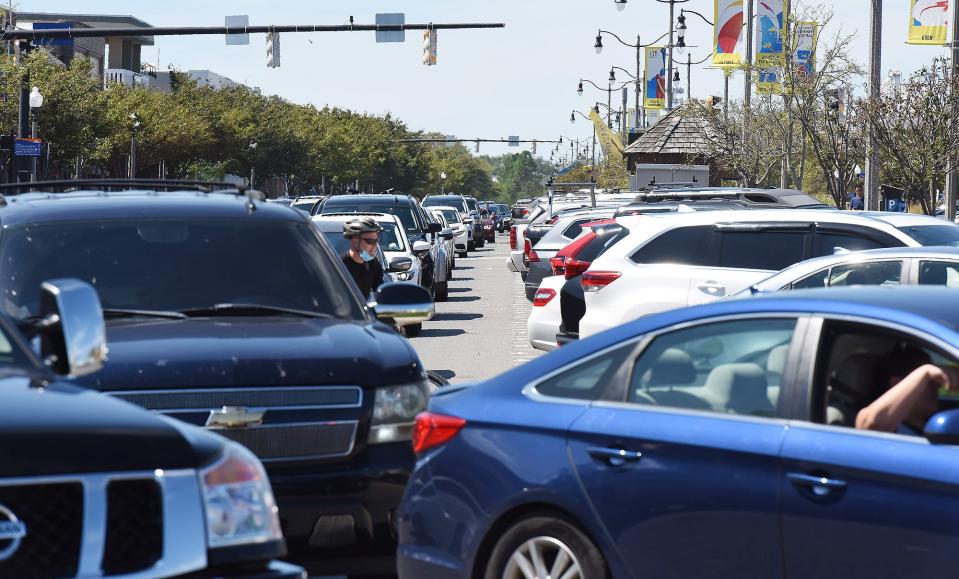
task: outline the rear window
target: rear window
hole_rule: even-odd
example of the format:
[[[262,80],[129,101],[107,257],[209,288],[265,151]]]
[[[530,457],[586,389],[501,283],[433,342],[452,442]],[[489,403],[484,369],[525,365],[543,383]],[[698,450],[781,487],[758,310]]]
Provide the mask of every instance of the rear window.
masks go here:
[[[323,213],[333,214],[342,213],[380,213],[396,215],[399,219],[408,233],[418,233],[419,229],[414,215],[413,208],[407,204],[382,204],[360,203],[351,204],[347,203],[339,203],[337,204],[327,204],[322,209]]]
[[[778,271],[803,260],[806,238],[806,232],[780,231],[752,231],[746,232],[726,231],[721,233],[721,241],[719,267],[743,269]]]
[[[908,235],[919,243],[924,246],[940,246],[959,247],[959,226],[945,223],[941,225],[928,225],[904,227],[897,228]]]
[[[631,257],[632,261],[639,264],[673,264],[696,265],[709,265],[709,258],[704,249],[707,245],[712,230],[711,226],[681,228],[666,232],[644,246]]]
[[[608,232],[599,235],[582,250],[577,258],[581,261],[593,262],[610,248],[623,239],[629,234],[629,229],[623,228],[614,233]]]

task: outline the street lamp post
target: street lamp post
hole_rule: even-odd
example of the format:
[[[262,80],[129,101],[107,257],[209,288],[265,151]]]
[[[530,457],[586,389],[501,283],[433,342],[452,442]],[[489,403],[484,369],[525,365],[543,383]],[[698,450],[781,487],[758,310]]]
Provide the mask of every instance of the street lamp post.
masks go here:
[[[255,170],[256,154],[256,150],[258,146],[258,142],[254,140],[250,142],[249,147],[251,151],[250,162],[250,173],[249,186],[254,189],[255,186]]]
[[[675,4],[688,2],[690,0],[657,0],[657,2],[669,4],[669,40],[667,60],[668,60],[667,81],[667,109],[672,111],[673,105],[673,73],[674,63],[673,59],[674,39],[674,30],[673,25],[675,13]]]
[[[622,40],[619,36],[612,32],[600,29],[596,37],[594,48],[598,55],[603,51],[602,34],[608,34],[617,40],[622,45],[636,49],[636,73],[631,77],[635,79],[635,91],[636,123],[637,127],[641,126],[646,127],[646,110],[642,105],[643,85],[644,73],[642,67],[642,49],[651,46],[665,38],[670,33],[665,33],[650,44],[642,44],[640,35],[637,35],[636,44],[632,44]],[[642,122],[640,126],[639,119],[640,111],[642,114]],[[626,6],[624,2],[621,6]]]
[[[441,194],[445,193],[445,181],[447,177],[447,175],[444,171],[440,173],[441,183]]]
[[[607,108],[612,111],[611,102],[611,92],[620,90],[630,84],[629,82],[620,85],[614,88],[612,84],[615,80],[610,80],[605,88],[588,79],[580,79],[577,88],[577,93],[580,97],[584,92],[584,82],[590,84],[598,90],[607,92],[608,100]],[[607,125],[610,125],[610,116],[608,113],[607,118]],[[610,75],[614,77],[612,71]]]
[[[136,113],[132,113],[128,116],[131,122],[131,141],[128,177],[131,179],[135,178],[136,174],[136,138],[137,132],[140,126],[140,122]]]
[[[871,0],[871,27],[869,69],[869,98],[873,102],[880,97],[881,71],[882,0]],[[874,128],[870,126],[867,133],[864,193],[865,208],[869,211],[875,211],[879,209],[879,157]]]
[[[594,167],[596,163],[596,141],[597,137],[595,124],[593,124],[592,150],[591,157],[591,167]],[[575,110],[571,112],[570,119],[571,124],[575,123],[577,114],[581,116],[588,121],[593,122],[587,115]]]
[[[37,139],[37,119],[39,115],[39,110],[44,101],[44,97],[40,92],[38,87],[35,85],[29,95],[29,103],[32,120],[31,137]],[[37,177],[37,158],[33,156],[31,163],[31,181],[35,181]]]

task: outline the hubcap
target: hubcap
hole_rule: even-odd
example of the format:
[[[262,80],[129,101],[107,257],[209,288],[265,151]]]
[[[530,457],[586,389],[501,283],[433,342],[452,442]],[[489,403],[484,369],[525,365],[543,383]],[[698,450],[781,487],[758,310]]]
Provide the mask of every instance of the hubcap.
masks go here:
[[[584,579],[581,566],[570,548],[560,541],[552,537],[543,536],[530,539],[518,547],[511,556],[503,572],[502,579]]]

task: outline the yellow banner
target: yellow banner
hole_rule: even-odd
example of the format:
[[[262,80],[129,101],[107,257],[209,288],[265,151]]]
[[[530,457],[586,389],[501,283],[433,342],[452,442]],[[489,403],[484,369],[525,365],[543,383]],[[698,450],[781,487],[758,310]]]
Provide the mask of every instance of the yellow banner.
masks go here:
[[[623,147],[620,135],[613,132],[607,125],[594,108],[590,110],[589,118],[593,121],[600,144],[605,155],[609,156],[612,150],[622,156],[623,152]]]
[[[950,0],[910,0],[910,22],[907,43],[921,45],[945,45],[947,40],[947,24]]]
[[[644,108],[650,110],[660,110],[665,108],[666,104],[667,70],[666,71],[667,55],[666,48],[662,46],[650,46],[645,48],[645,83]]]

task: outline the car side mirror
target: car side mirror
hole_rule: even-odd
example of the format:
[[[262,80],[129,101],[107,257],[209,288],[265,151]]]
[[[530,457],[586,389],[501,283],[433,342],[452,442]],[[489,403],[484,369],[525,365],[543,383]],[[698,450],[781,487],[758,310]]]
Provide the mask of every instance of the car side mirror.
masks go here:
[[[106,333],[103,313],[98,295],[91,285],[76,279],[56,279],[41,283],[40,318],[37,329],[40,337],[42,359],[57,374],[76,378],[94,373],[101,369],[107,357]]]
[[[435,307],[429,292],[420,285],[407,283],[385,283],[377,289],[369,306],[374,311],[377,318],[383,321],[390,321],[399,326],[405,326],[419,324],[432,319],[435,311]]]
[[[932,443],[939,445],[952,445],[959,446],[959,409],[954,409],[937,413],[929,419],[924,428],[924,437]]]
[[[453,239],[454,235],[452,228],[447,227],[449,228],[445,228],[440,232],[440,236],[444,239],[448,240]]]
[[[437,223],[429,223],[425,232],[435,234],[441,232],[442,228],[441,224]]]
[[[431,244],[425,241],[417,241],[412,244],[412,251],[417,254],[422,253],[428,253],[431,249]]]
[[[395,257],[390,260],[388,265],[387,272],[392,273],[396,273],[407,272],[412,268],[413,262],[412,258],[404,256],[398,256],[400,257]]]

